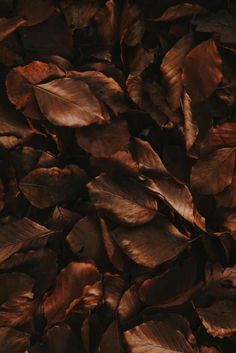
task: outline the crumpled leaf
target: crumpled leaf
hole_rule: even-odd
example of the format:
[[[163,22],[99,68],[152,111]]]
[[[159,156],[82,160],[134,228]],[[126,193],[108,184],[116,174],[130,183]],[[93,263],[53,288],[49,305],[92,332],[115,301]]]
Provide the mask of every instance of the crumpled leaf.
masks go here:
[[[125,224],[131,225],[135,225],[146,223],[155,217],[157,206],[156,199],[147,193],[142,185],[136,181],[123,178],[121,178],[117,181],[110,179],[108,175],[102,174],[91,181],[87,186],[92,200],[96,208],[100,211],[106,213],[111,217]]]
[[[215,44],[214,40],[210,39],[201,43],[192,49],[186,56],[184,60],[183,75],[183,80],[185,88],[187,92],[193,101],[202,101],[209,97],[215,90],[222,80],[223,76],[221,67],[222,63],[222,59]]]
[[[47,83],[34,85],[34,89],[35,95],[41,111],[51,123],[55,125],[71,127],[80,127],[89,125],[93,123],[105,123],[106,121],[103,115],[102,108],[98,100],[92,93],[87,84],[82,81],[69,78],[64,78],[60,79],[54,80]]]
[[[217,337],[222,338],[230,336],[236,332],[236,304],[228,300],[220,300],[222,301],[217,301],[208,307],[204,308],[197,308],[196,310],[202,322],[208,333],[212,335],[213,337]]]
[[[149,268],[153,268],[167,261],[174,259],[179,253],[185,249],[188,243],[188,238],[183,234],[172,224],[164,218],[160,216],[155,218],[152,222],[146,224],[139,227],[132,228],[122,227],[117,227],[112,233],[112,235],[125,254],[138,264]]]
[[[15,297],[23,297],[28,299],[32,299],[33,298],[33,294],[34,280],[29,276],[23,273],[17,272],[13,272],[9,274],[5,273],[0,275],[0,283],[1,287],[0,300],[0,304],[2,304],[8,300],[9,300]]]
[[[75,165],[69,165],[62,169],[56,167],[48,168],[37,168],[28,174],[20,181],[19,185],[20,189],[29,202],[34,206],[40,208],[45,208],[53,206],[60,202],[70,200],[75,194],[79,192],[81,187],[85,181],[85,175],[84,171]]]
[[[47,320],[48,325],[58,322],[63,321],[66,315],[88,290],[88,286],[94,283],[100,279],[100,275],[98,271],[95,266],[91,264],[71,262],[60,272],[57,278],[56,286],[52,292],[46,297],[42,305],[43,312]]]
[[[236,297],[236,266],[224,268],[218,263],[212,264],[209,263],[206,268],[205,274],[206,278],[206,289],[207,293],[215,297],[234,298]]]
[[[199,160],[193,165],[191,173],[191,184],[192,188],[202,194],[217,194],[225,189],[224,188],[231,184],[233,178],[235,159],[235,152],[234,148],[222,148],[210,154]]]
[[[173,329],[170,325],[163,323],[160,321],[149,321],[144,323],[129,330],[124,332],[124,336],[128,346],[131,353],[192,353],[195,352],[182,333],[177,330]]]

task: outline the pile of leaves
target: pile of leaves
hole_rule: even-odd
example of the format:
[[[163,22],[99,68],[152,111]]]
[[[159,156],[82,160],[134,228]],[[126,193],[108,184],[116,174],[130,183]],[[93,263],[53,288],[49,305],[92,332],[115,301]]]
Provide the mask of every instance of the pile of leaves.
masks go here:
[[[235,163],[236,129],[236,3],[232,0],[195,0],[186,2],[177,0],[0,0],[0,245],[0,353],[236,353],[236,182]]]

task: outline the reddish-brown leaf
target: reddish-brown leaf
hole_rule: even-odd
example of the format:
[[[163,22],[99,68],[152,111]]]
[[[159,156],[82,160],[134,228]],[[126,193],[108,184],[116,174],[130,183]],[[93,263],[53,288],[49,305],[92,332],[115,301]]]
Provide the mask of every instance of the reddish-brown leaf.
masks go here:
[[[77,129],[76,134],[77,143],[87,152],[96,157],[105,157],[110,156],[116,152],[120,150],[125,150],[129,143],[130,134],[128,128],[126,121],[119,121],[114,123],[107,125],[100,126],[94,125],[88,127],[84,127],[80,129]]]
[[[26,23],[23,25],[27,26],[31,26],[35,25],[44,21],[52,14],[55,9],[55,5],[52,0],[34,0],[34,3],[30,0],[16,0],[15,9],[15,10],[18,15],[27,19]]]
[[[30,336],[28,333],[20,331],[7,327],[0,327],[0,343],[2,352],[19,353],[25,352],[28,348],[30,344]]]
[[[3,40],[7,37],[18,28],[23,25],[26,21],[26,19],[21,17],[5,18],[0,18],[0,42]]]
[[[193,189],[202,194],[217,194],[222,191],[232,182],[235,165],[235,148],[222,148],[210,154],[199,160],[193,165],[191,173],[191,185]]]
[[[186,17],[191,17],[203,13],[207,11],[201,6],[197,4],[185,3],[181,3],[176,5],[175,5],[168,8],[162,15],[162,16],[156,19],[149,19],[156,22],[160,22],[171,21]]]
[[[29,202],[34,206],[40,208],[45,208],[53,206],[62,201],[67,201],[75,197],[73,196],[80,191],[81,187],[85,182],[85,175],[84,171],[75,165],[70,165],[62,169],[56,167],[50,168],[38,168],[34,170],[28,174],[20,181],[19,185],[20,189]]]
[[[157,208],[157,203],[153,196],[152,196],[146,192],[142,184],[128,178],[119,178],[117,181],[110,178],[107,175],[103,174],[91,181],[87,186],[92,200],[96,208],[100,211],[108,214],[108,216],[117,220],[122,223],[130,225],[136,225],[146,223],[155,217]]]
[[[86,263],[77,263],[73,262],[68,264],[59,274],[57,278],[56,286],[52,292],[45,299],[42,305],[43,311],[45,316],[47,320],[48,325],[58,322],[63,321],[65,317],[79,299],[85,294],[88,289],[88,286],[94,283],[100,279],[100,275],[98,271],[94,265]]]
[[[188,238],[183,235],[176,227],[164,218],[160,216],[153,221],[139,227],[132,228],[118,227],[112,233],[115,240],[122,249],[126,255],[130,257],[135,262],[141,265],[149,268],[153,268],[167,261],[174,259],[179,253],[185,249],[188,243]]]
[[[215,43],[214,40],[210,39],[201,43],[190,51],[185,58],[184,62],[183,77],[184,84],[187,92],[193,101],[200,101],[204,100],[212,94],[215,90],[222,80],[223,76],[221,68],[222,60]]]

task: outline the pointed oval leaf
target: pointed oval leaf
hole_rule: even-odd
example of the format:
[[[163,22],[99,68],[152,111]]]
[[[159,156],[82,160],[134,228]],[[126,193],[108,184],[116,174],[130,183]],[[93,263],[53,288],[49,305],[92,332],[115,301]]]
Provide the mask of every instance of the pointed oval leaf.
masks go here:
[[[130,225],[135,225],[146,223],[155,217],[157,206],[156,199],[147,193],[142,185],[134,180],[127,178],[120,179],[116,181],[104,174],[103,174],[91,181],[87,186],[92,200],[96,208],[100,211],[107,213],[110,217],[114,218],[122,223]]]
[[[35,95],[41,111],[51,123],[55,125],[71,127],[80,127],[89,125],[93,123],[104,123],[105,121],[100,103],[91,91],[87,84],[80,80],[76,80],[69,78],[64,78],[51,81],[48,83],[35,85],[34,88]]]

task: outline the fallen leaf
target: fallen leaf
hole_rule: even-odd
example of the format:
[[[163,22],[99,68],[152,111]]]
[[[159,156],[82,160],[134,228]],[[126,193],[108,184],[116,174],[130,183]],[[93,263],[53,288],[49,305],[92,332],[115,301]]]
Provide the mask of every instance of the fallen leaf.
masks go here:
[[[34,85],[34,91],[41,111],[51,123],[55,125],[71,127],[80,127],[89,125],[93,123],[105,123],[105,118],[103,117],[101,105],[97,99],[92,93],[87,84],[82,81],[69,78],[63,78],[61,79],[54,80],[47,83]]]
[[[193,101],[202,101],[209,97],[216,89],[222,80],[223,76],[222,69],[221,71],[222,60],[215,43],[213,39],[202,42],[191,50],[186,56],[184,60],[183,75],[183,80],[185,88],[187,92]]]
[[[190,180],[192,188],[202,194],[217,194],[225,189],[224,188],[231,184],[233,177],[234,168],[235,164],[235,152],[234,148],[222,148],[206,156],[201,160],[199,160],[194,164],[192,168]]]
[[[84,171],[75,165],[70,165],[62,169],[56,167],[50,168],[37,168],[28,174],[20,181],[19,185],[20,189],[29,202],[34,206],[40,208],[45,208],[53,206],[60,202],[69,200],[74,197],[75,194],[79,192],[81,187],[85,182],[85,175]]]
[[[156,19],[154,18],[148,19],[156,22],[160,22],[171,21],[186,17],[190,17],[195,16],[199,14],[205,13],[206,11],[203,7],[197,4],[185,3],[182,3],[175,5],[168,8],[162,15],[162,16]]]
[[[112,235],[125,254],[138,264],[149,268],[153,268],[165,262],[173,259],[186,248],[189,239],[183,235],[176,227],[164,218],[160,216],[153,221],[142,226],[133,228],[117,227],[112,233]]]
[[[102,174],[91,181],[87,186],[92,200],[95,206],[98,210],[106,213],[111,217],[125,224],[132,225],[136,225],[146,223],[155,217],[157,206],[155,199],[145,191],[144,187],[139,183],[133,180],[125,179],[120,179],[117,181],[112,180],[106,174]]]
[[[26,21],[26,19],[21,17],[15,17],[11,18],[0,18],[0,41],[4,40],[7,37],[18,28],[23,25]]]
[[[19,331],[8,327],[0,327],[0,344],[2,352],[21,353],[27,350],[30,344],[30,336],[28,333]]]
[[[44,21],[52,14],[55,9],[55,6],[52,0],[34,0],[33,4],[32,1],[28,0],[16,0],[15,9],[16,13],[20,16],[26,18],[27,20],[24,25],[27,26],[33,26],[38,24]]]
[[[50,325],[57,322],[63,321],[69,311],[72,309],[73,301],[81,299],[82,295],[86,293],[88,286],[94,283],[100,279],[99,273],[95,266],[91,264],[72,262],[68,264],[66,268],[62,269],[57,278],[56,285],[54,289],[45,299],[42,305],[43,312],[47,320],[47,324]]]
[[[228,337],[232,335],[236,332],[236,305],[232,302],[228,300],[215,301],[211,306],[204,308],[197,308],[196,310],[202,322],[208,333],[212,335],[213,337],[217,337],[221,338]]]

